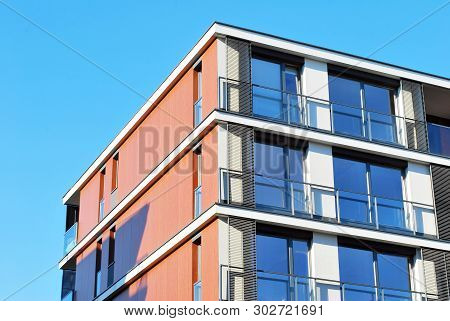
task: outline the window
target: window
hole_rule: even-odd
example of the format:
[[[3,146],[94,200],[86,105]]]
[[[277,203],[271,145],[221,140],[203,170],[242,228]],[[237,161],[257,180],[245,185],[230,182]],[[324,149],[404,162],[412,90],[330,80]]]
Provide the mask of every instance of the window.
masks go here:
[[[397,143],[397,136],[395,112],[394,97],[394,89],[383,87],[348,78],[329,75],[329,87],[330,99],[333,110],[333,126],[335,132],[353,136],[364,137],[373,140],[393,143]]]
[[[105,188],[104,190],[105,184],[105,180],[106,168],[104,168],[100,173],[100,177],[99,198],[100,199],[99,206],[99,221],[101,221],[103,219],[104,215],[104,196]]]
[[[300,79],[298,66],[293,66],[254,57],[251,61],[252,65],[253,104],[253,114],[260,116],[275,119],[294,124],[298,124],[302,123],[302,116],[300,90]]]
[[[201,270],[202,260],[201,239],[199,236],[197,239],[193,241],[193,289],[194,301],[201,301],[202,299],[202,289],[201,274],[202,268]]]
[[[193,175],[194,197],[194,217],[196,218],[201,214],[202,210],[202,161],[201,146],[194,151],[193,168]]]
[[[118,188],[118,177],[119,159],[119,155],[118,153],[113,157],[112,172],[112,186],[111,190],[114,191]]]
[[[338,194],[337,201],[339,207],[340,219],[343,221],[366,224],[378,225],[383,228],[402,229],[407,228],[406,218],[403,201],[403,173],[401,169],[392,167],[383,166],[362,161],[338,157],[334,157],[333,161],[334,173],[334,183]]]
[[[409,257],[395,254],[381,253],[367,249],[349,247],[339,245],[339,259],[340,281],[342,282],[341,291],[342,299],[346,301],[372,301],[377,300],[402,301],[411,300],[409,268]]]
[[[305,191],[303,181],[303,152],[299,147],[293,146],[288,143],[268,143],[260,141],[255,143],[255,194],[257,207],[290,212],[300,214],[305,211],[306,207],[305,202]]]
[[[116,228],[114,227],[110,229],[109,236],[108,258],[108,276],[107,283],[108,287],[112,285],[114,282],[114,274],[115,254],[115,240]]]
[[[256,239],[257,255],[257,278],[258,300],[265,301],[269,300],[278,301],[305,300],[309,300],[308,269],[308,241],[268,235],[258,234]]]
[[[200,62],[195,66],[194,71],[194,101],[195,99],[194,106],[194,127],[195,127],[201,123],[202,119],[202,63]]]
[[[94,297],[97,297],[101,292],[101,268],[102,248],[102,239],[97,242],[96,252],[96,256],[95,273],[95,278],[94,293]]]

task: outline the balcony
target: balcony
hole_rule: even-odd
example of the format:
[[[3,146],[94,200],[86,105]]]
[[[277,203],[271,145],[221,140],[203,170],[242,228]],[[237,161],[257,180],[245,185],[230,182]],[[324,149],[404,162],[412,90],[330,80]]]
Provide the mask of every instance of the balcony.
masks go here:
[[[75,301],[75,290],[68,290],[65,295],[61,298],[61,301]]]
[[[318,130],[344,136],[406,148],[417,150],[423,150],[421,144],[418,140],[422,137],[426,137],[427,127],[427,122],[396,115],[378,112],[355,106],[341,104],[336,102],[284,91],[249,83],[219,77],[220,91],[220,109],[243,114],[250,116],[275,122]],[[435,140],[440,140],[439,144],[449,150],[450,138],[446,132],[433,136]],[[446,156],[445,152],[437,151],[436,147],[431,152]]]
[[[440,155],[450,157],[450,127],[438,124],[428,123],[427,130],[428,128],[429,145],[429,149],[431,153]]]
[[[61,297],[61,301],[74,301],[75,299],[75,284],[76,272],[73,270],[63,270],[62,285]]]
[[[64,238],[64,246],[63,255],[65,255],[71,251],[75,246],[77,242],[77,223],[76,223],[70,227],[65,233]]]
[[[256,271],[257,278],[256,285],[257,297],[259,301],[327,301],[331,300],[336,301],[425,301],[429,298],[426,293],[408,290],[383,287],[365,284],[360,284],[317,278],[312,277],[262,271]],[[242,268],[220,265],[220,277],[222,287],[221,292],[221,300],[227,301],[236,299],[233,296],[236,290],[244,284],[242,279],[245,274]]]
[[[297,217],[379,230],[402,234],[433,238],[437,236],[436,220],[433,206],[402,200],[384,198],[373,195],[356,193],[320,185],[262,175],[251,172],[246,173],[224,169],[220,169],[221,203],[242,206],[243,193],[254,193],[254,208],[266,212]],[[254,191],[243,188],[243,184],[245,180],[254,182]]]

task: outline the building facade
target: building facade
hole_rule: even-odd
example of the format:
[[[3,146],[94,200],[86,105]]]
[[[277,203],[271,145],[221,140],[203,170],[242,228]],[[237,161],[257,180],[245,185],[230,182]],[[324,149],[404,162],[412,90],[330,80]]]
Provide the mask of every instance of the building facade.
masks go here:
[[[67,208],[63,258],[59,265],[63,271],[62,300],[449,300],[450,262],[450,80],[440,77],[220,23],[214,23],[141,109],[64,196],[63,201]]]

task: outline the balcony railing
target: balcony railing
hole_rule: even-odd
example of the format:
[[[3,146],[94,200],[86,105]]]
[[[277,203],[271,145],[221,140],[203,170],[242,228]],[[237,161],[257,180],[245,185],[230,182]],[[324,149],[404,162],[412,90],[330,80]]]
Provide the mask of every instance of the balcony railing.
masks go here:
[[[194,104],[194,127],[198,126],[201,123],[202,119],[202,98],[199,98]]]
[[[433,206],[404,200],[392,199],[373,195],[342,190],[320,185],[262,175],[252,172],[243,172],[220,169],[221,202],[225,204],[243,205],[244,193],[253,193],[244,187],[246,181],[252,181],[254,189],[254,206],[259,210],[279,214],[356,226],[404,234],[408,234],[436,238],[436,219]]]
[[[202,208],[201,209],[202,201],[202,188],[203,187],[199,186],[195,189],[194,194],[194,217],[196,218],[201,214]]]
[[[429,298],[426,293],[416,291],[371,285],[347,282],[304,276],[274,272],[256,271],[256,291],[258,300],[289,301],[327,301],[331,300],[338,301],[425,301]],[[225,265],[220,265],[221,295],[221,300],[234,300],[233,293],[240,290],[245,291],[245,289],[239,289],[238,284],[244,284],[242,279],[245,275],[244,270],[239,267],[232,267]]]
[[[201,301],[202,299],[202,282],[200,281],[198,281],[193,285],[194,301]]]
[[[63,254],[65,255],[71,251],[75,246],[77,242],[77,223],[76,223],[70,227],[65,233],[64,238],[64,249]]]
[[[422,149],[419,142],[421,136],[426,137],[426,126],[425,122],[391,114],[387,114],[362,108],[358,106],[352,106],[304,95],[279,90],[255,84],[223,78],[219,78],[220,90],[220,108],[232,112],[242,112],[237,106],[248,104],[252,105],[251,112],[252,116],[273,121],[320,130],[371,141],[386,143],[391,145],[407,147],[413,149]],[[234,103],[230,105],[230,99],[239,99],[243,101],[238,104]]]

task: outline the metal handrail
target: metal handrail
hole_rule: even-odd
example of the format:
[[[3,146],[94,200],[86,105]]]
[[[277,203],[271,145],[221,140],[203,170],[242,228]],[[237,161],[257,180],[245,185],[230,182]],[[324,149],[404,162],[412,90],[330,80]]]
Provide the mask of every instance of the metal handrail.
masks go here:
[[[270,186],[270,180],[274,180],[292,185],[290,188],[292,195],[296,195],[292,191],[294,184],[299,185],[304,185],[304,188],[295,188],[305,193],[305,198],[301,200],[304,207],[303,213],[314,220],[318,215],[322,216],[323,213],[315,213],[313,206],[314,189],[319,189],[326,192],[333,193],[335,199],[336,211],[336,218],[338,223],[342,223],[342,213],[340,211],[340,202],[343,193],[353,194],[365,199],[368,205],[369,222],[359,221],[353,221],[343,220],[349,223],[361,224],[373,226],[379,231],[380,227],[378,208],[379,201],[388,201],[402,203],[401,207],[392,207],[402,210],[405,219],[404,226],[381,225],[385,229],[390,229],[413,232],[415,234],[420,233],[426,234],[418,230],[417,223],[417,215],[414,208],[422,208],[431,210],[435,216],[433,205],[416,202],[400,199],[389,198],[367,193],[355,192],[323,185],[305,182],[291,179],[268,176],[249,171],[245,172],[220,168],[220,185],[221,191],[220,196],[220,201],[230,204],[230,195],[225,195],[227,192],[230,193],[230,173],[236,175],[240,176],[246,173],[255,177],[261,177],[268,180],[268,184],[260,183],[264,185]],[[291,205],[290,209],[288,205],[286,210],[295,216],[301,210]],[[225,173],[228,173],[228,180],[224,180]],[[381,206],[385,207],[389,207],[389,203]],[[430,236],[436,237],[437,233]]]
[[[351,282],[346,282],[330,279],[299,275],[290,273],[283,273],[279,272],[267,271],[257,269],[255,272],[258,273],[262,273],[272,275],[281,276],[289,278],[304,279],[309,281],[313,281],[314,287],[311,292],[311,300],[317,300],[316,293],[317,287],[317,283],[329,285],[338,287],[341,293],[341,297],[344,298],[344,292],[346,287],[363,287],[372,289],[376,291],[375,294],[381,293],[381,296],[384,300],[384,293],[387,291],[392,291],[399,292],[407,294],[411,294],[411,299],[414,295],[418,295],[428,301],[428,296],[426,292],[422,292],[418,291],[408,290],[386,287],[380,287],[380,286]],[[241,267],[232,266],[224,264],[220,264],[220,280],[224,280],[222,274],[224,268],[228,269],[245,271],[245,269]],[[376,294],[377,301],[379,296]],[[228,276],[229,279],[229,273]]]
[[[399,118],[405,120],[412,121],[420,123],[425,123],[425,121],[422,121],[406,117],[407,116],[402,116],[374,111],[368,110],[363,108],[359,106],[354,106],[333,101],[311,96],[286,91],[261,85],[248,82],[225,77],[219,77],[219,81],[229,81],[233,82],[246,84],[250,86],[259,88],[278,92],[283,94],[305,98],[324,103],[325,104],[331,104],[351,108],[356,110],[360,110],[374,114]]]

